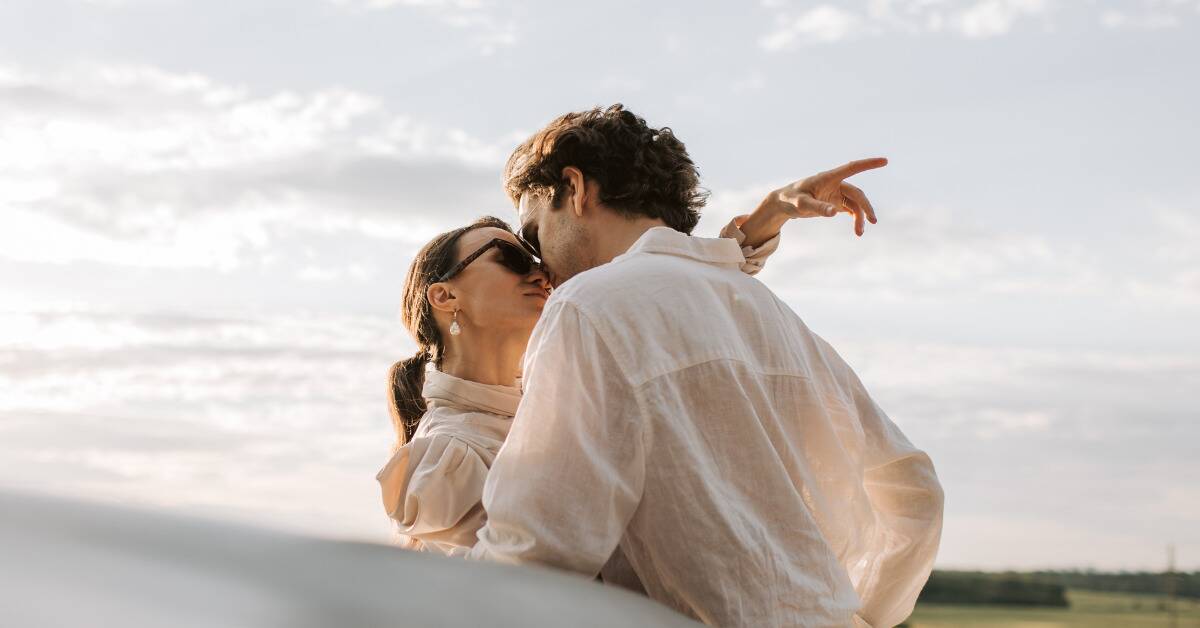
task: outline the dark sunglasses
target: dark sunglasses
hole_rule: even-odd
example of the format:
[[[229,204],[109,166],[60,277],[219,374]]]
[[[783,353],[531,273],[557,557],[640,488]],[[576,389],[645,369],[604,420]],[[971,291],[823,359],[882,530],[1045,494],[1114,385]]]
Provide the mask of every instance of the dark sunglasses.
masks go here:
[[[500,254],[499,263],[511,271],[522,276],[541,268],[541,264],[531,252],[506,240],[499,238],[494,238],[479,248],[438,278],[437,282],[447,281],[463,271],[466,267],[493,247],[497,249]]]
[[[521,225],[516,236],[523,246],[527,249],[536,257],[541,258],[540,245],[537,232],[533,227],[533,222],[531,221]]]

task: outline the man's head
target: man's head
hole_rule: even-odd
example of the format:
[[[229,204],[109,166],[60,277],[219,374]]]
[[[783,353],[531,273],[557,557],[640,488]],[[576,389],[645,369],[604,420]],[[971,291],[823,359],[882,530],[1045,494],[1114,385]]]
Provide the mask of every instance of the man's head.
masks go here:
[[[637,222],[656,221],[689,235],[697,223],[707,194],[699,188],[699,175],[683,144],[666,128],[650,128],[645,121],[618,104],[606,108],[563,114],[513,150],[505,169],[505,189],[520,214],[521,234],[538,248],[556,284],[606,261],[601,242],[615,220]]]

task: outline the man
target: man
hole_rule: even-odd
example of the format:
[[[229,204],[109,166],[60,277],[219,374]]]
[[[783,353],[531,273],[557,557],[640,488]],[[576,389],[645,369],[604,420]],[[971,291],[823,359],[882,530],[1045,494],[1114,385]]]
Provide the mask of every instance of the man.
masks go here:
[[[507,440],[490,472],[483,496],[489,519],[471,556],[502,561],[545,564],[645,590],[650,597],[706,623],[724,626],[891,626],[906,619],[932,567],[941,531],[942,492],[928,456],[914,447],[874,402],[847,364],[764,285],[738,271],[743,255],[733,241],[690,237],[703,202],[694,165],[670,129],[653,129],[621,105],[561,116],[516,149],[506,168],[506,190],[519,208],[523,235],[541,254],[557,287],[547,304],[526,353],[524,395]],[[794,184],[767,197],[781,224],[790,216],[854,213],[858,235],[875,214],[862,191],[843,182],[846,176],[887,163],[866,159]]]

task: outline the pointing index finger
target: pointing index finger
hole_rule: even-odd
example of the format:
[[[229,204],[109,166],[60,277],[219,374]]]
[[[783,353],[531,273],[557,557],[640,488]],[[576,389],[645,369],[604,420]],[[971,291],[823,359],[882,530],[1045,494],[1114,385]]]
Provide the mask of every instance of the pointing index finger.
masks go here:
[[[825,174],[835,177],[840,180],[848,178],[855,175],[866,171],[883,167],[888,164],[888,159],[881,157],[876,157],[852,161],[829,171]]]

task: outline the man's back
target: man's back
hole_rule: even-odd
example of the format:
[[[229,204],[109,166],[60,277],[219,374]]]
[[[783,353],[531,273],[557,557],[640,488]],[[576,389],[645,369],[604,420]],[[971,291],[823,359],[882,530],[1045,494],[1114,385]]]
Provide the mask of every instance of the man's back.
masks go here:
[[[668,229],[652,229],[622,257],[573,278],[554,296],[529,348],[526,397],[484,493],[491,523],[481,534],[480,552],[501,558],[543,562],[590,574],[600,570],[617,545],[649,596],[713,625],[850,625],[863,593],[863,618],[884,624],[902,621],[931,567],[940,529],[941,493],[926,456],[915,449],[873,403],[846,364],[763,285],[737,271],[741,256],[734,243],[688,237]],[[903,494],[877,488],[900,477]],[[547,477],[528,477],[534,468]]]

